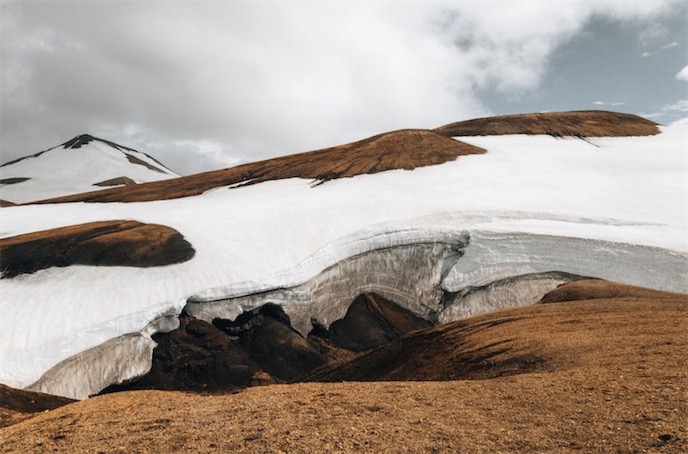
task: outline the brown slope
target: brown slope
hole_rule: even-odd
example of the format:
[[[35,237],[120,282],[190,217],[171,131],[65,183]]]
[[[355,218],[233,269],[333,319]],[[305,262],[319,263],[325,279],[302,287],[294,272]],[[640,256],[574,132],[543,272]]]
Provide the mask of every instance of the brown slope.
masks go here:
[[[617,299],[539,305],[505,311],[467,321],[475,327],[482,324],[482,331],[473,331],[472,340],[491,334],[490,344],[511,345],[514,358],[537,343],[551,367],[534,372],[480,380],[331,383],[308,383],[250,388],[239,393],[209,396],[157,391],[126,392],[101,396],[53,410],[0,430],[0,452],[68,451],[73,452],[159,452],[162,446],[166,452],[652,452],[687,452],[688,444],[686,393],[687,364],[686,302],[669,299]],[[438,360],[443,337],[426,354]],[[484,368],[499,367],[499,362],[482,361]]]
[[[542,299],[540,303],[570,302],[569,301],[600,299],[634,298],[653,299],[675,299],[686,298],[683,294],[660,291],[636,286],[601,280],[581,280],[564,284],[546,294]]]
[[[145,224],[134,221],[102,221],[46,230],[8,238],[0,239],[0,270],[5,278],[33,272],[51,267],[60,267],[74,265],[152,267],[183,262],[192,258],[196,252],[178,231],[169,227],[155,224]]]
[[[280,157],[216,171],[207,172],[186,177],[142,184],[135,187],[119,188],[49,199],[37,203],[59,203],[80,201],[93,202],[134,202],[171,199],[196,195],[216,187],[239,184],[252,184],[265,181],[292,178],[302,178],[315,180],[319,182],[397,169],[410,170],[419,167],[435,165],[454,160],[459,156],[485,153],[483,149],[454,140],[428,130],[401,130],[376,136],[357,142],[326,149]]]
[[[111,186],[118,186],[122,185],[127,186],[133,186],[137,184],[135,181],[130,178],[125,176],[120,176],[122,177],[117,177],[92,184],[95,186],[100,186],[104,187]]]
[[[306,376],[305,381],[379,380],[433,380],[482,379],[536,371],[553,371],[583,366],[618,365],[620,349],[630,348],[669,351],[664,344],[669,340],[686,346],[688,341],[686,311],[688,307],[688,295],[649,291],[642,297],[628,297],[629,292],[637,296],[636,286],[622,293],[623,285],[601,281],[593,281],[592,296],[579,285],[578,301],[570,301],[565,304],[539,305],[504,311],[438,326],[409,334],[348,362],[323,367]],[[598,299],[588,299],[603,294],[620,296]]]
[[[358,296],[350,305],[344,318],[336,321],[331,324],[324,337],[332,342],[333,346],[356,352],[360,352],[379,347],[409,332],[429,327],[431,323],[381,296],[373,293],[366,293]]]
[[[28,417],[32,414],[61,407],[75,401],[67,398],[12,388],[6,385],[0,384],[0,427],[10,425]]]
[[[519,134],[542,134],[557,137],[571,136],[576,137],[614,137],[655,135],[659,133],[656,123],[638,116],[624,113],[603,111],[571,111],[567,112],[553,112],[505,115],[474,119],[450,124],[435,129],[434,131],[449,137]]]

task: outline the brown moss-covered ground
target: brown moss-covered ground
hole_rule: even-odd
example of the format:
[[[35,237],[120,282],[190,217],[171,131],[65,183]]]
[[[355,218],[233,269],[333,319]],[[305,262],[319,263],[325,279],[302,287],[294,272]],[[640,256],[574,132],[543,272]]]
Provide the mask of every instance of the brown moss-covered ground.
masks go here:
[[[438,133],[452,137],[517,134],[538,134],[551,135],[557,137],[569,136],[578,137],[613,137],[654,135],[659,133],[656,123],[635,115],[623,113],[603,111],[570,111],[568,112],[553,112],[505,115],[474,119],[450,124],[434,129]]]
[[[0,384],[0,427],[2,427],[13,424],[29,417],[33,414],[57,408],[75,402],[73,399],[17,389]]]
[[[234,394],[206,395],[156,391],[133,391],[100,396],[40,414],[0,430],[0,450],[7,452],[310,452],[686,452],[688,448],[686,385],[688,377],[688,328],[686,296],[601,298],[516,308],[410,334],[372,352],[360,354],[352,363],[386,349],[392,361],[403,352],[411,365],[400,364],[386,372],[385,378],[400,377],[403,381],[308,383],[254,387]],[[428,342],[427,332],[436,333],[435,342],[413,344],[403,340],[416,338]],[[467,355],[477,359],[465,368],[455,359]],[[393,346],[408,343],[405,353]],[[411,381],[414,376],[434,381]]]
[[[46,230],[18,236],[0,239],[0,269],[6,278],[33,272],[47,268],[74,265],[151,267],[183,262],[193,257],[195,252],[191,244],[185,240],[183,236],[173,228],[155,224],[145,224],[134,221],[102,221]]]
[[[133,202],[171,199],[197,195],[215,187],[239,184],[253,184],[265,181],[292,178],[312,179],[318,182],[397,169],[410,170],[419,167],[442,164],[463,155],[485,153],[483,149],[457,141],[428,130],[403,130],[383,134],[353,143],[326,149],[297,154],[241,165],[236,167],[167,180],[140,184],[133,187],[118,188],[50,199],[38,203],[56,203],[80,201],[93,202]]]

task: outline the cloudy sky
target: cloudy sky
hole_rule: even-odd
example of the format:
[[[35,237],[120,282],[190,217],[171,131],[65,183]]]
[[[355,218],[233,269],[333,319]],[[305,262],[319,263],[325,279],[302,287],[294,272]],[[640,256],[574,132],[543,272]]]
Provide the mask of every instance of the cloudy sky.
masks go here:
[[[341,144],[389,130],[412,127],[429,128],[464,119],[495,114],[553,110],[606,109],[640,114],[664,124],[688,115],[688,2],[682,0],[590,1],[315,2],[19,1],[1,0],[0,158],[3,162],[54,146],[82,133],[90,133],[149,153],[180,173],[187,174],[279,155]]]

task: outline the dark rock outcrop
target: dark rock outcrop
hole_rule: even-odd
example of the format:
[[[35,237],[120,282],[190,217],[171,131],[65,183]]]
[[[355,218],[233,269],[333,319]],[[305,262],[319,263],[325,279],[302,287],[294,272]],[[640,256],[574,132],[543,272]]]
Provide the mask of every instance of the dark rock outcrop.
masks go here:
[[[234,321],[216,319],[212,321],[214,325],[229,335],[237,337],[239,343],[245,350],[250,357],[254,361],[266,372],[285,381],[293,381],[325,363],[325,357],[295,330],[291,326],[288,315],[277,305],[269,303],[268,304],[242,314]]]
[[[376,294],[361,294],[353,301],[344,318],[333,322],[325,333],[323,327],[315,325],[310,335],[327,338],[334,346],[357,352],[367,351],[383,345],[409,332],[430,327],[431,323],[396,304]]]
[[[12,177],[10,178],[0,179],[0,185],[10,185],[20,183],[27,181],[31,179],[30,177]]]
[[[248,355],[236,339],[232,339],[211,324],[182,314],[180,318],[180,326],[177,330],[152,336],[158,345],[153,351],[153,358],[151,370],[147,375],[136,381],[109,387],[102,393],[134,389],[152,389],[214,392],[231,390],[252,385],[255,378],[260,379],[262,370]]]
[[[190,243],[176,230],[166,226],[154,224],[145,224],[134,221],[105,221],[76,225],[31,233],[8,238],[0,239],[0,268],[4,278],[33,273],[42,269],[75,265],[148,267],[168,265],[187,261],[195,255],[195,251]]]

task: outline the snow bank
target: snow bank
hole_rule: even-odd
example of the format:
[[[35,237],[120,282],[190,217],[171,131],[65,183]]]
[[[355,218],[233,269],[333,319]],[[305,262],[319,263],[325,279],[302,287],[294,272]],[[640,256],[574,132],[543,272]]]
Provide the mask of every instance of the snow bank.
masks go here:
[[[572,238],[606,257],[619,256],[613,266],[625,264],[639,251],[650,251],[639,264],[661,278],[643,280],[640,285],[687,292],[688,244],[687,130],[685,121],[665,128],[658,136],[583,140],[533,136],[464,137],[460,139],[488,150],[486,155],[464,156],[453,162],[409,171],[400,170],[331,181],[313,188],[302,179],[279,180],[234,189],[218,188],[196,197],[147,203],[69,204],[2,208],[0,237],[91,221],[125,219],[167,225],[179,231],[198,251],[193,259],[181,264],[149,269],[79,267],[43,270],[32,275],[0,280],[0,311],[0,382],[19,387],[28,386],[61,361],[113,339],[143,330],[152,320],[181,311],[188,297],[199,303],[300,286],[342,260],[384,248],[416,244],[457,244],[468,233],[472,239],[464,255],[446,269],[444,291],[457,291],[463,286],[483,285],[511,273],[565,271],[588,275],[590,260],[579,270],[560,269],[573,249],[554,239],[549,250],[534,254],[555,258],[535,267],[515,259],[540,243],[532,238]],[[621,282],[638,283],[638,273],[619,266],[613,277]],[[502,255],[519,266],[500,268]],[[671,256],[673,273],[659,261]],[[521,238],[519,244],[507,241],[502,248],[499,239]],[[479,271],[467,268],[471,261],[482,264]],[[611,261],[607,260],[595,269],[609,268]]]

